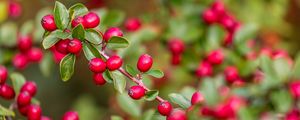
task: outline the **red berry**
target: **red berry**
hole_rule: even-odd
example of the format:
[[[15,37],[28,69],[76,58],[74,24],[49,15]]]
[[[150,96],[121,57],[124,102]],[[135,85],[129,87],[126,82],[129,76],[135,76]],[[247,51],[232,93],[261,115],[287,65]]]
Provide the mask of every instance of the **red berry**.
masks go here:
[[[69,111],[65,113],[62,120],[79,120],[79,117],[77,112],[73,111]]]
[[[104,34],[103,38],[107,43],[108,41],[111,37],[116,36],[122,37],[123,36],[123,32],[118,28],[116,27],[112,27],[107,30],[106,31]]]
[[[69,42],[68,46],[68,50],[70,53],[77,54],[81,51],[82,47],[82,44],[80,40],[74,38],[74,39]]]
[[[216,108],[215,113],[215,117],[217,117],[219,119],[227,119],[234,118],[235,114],[235,112],[231,106],[227,104],[223,105],[220,105]]]
[[[72,27],[76,27],[77,25],[82,24],[83,27],[85,27],[85,23],[86,25],[84,18],[80,16],[76,17],[74,20],[73,18],[71,25],[72,23]]]
[[[31,101],[31,96],[30,95],[27,91],[23,91],[25,92],[21,92],[18,96],[17,99],[17,103],[19,106],[23,106],[30,105]]]
[[[160,102],[157,108],[159,113],[164,116],[168,116],[171,112],[173,108],[171,104],[167,101],[162,101],[164,102]]]
[[[176,109],[172,110],[173,111],[169,114],[171,115],[168,115],[166,120],[187,120],[187,117],[185,111],[184,111],[180,109]]]
[[[22,8],[20,4],[16,2],[12,2],[12,0],[9,4],[9,11],[8,11],[10,16],[15,18],[20,16],[22,12]]]
[[[107,82],[106,81],[103,77],[103,74],[101,73],[94,73],[93,76],[93,80],[96,85],[103,85]]]
[[[106,69],[106,63],[100,58],[94,58],[90,60],[89,64],[89,68],[92,72],[97,73],[101,73],[105,71]]]
[[[226,17],[222,17],[221,21],[220,19],[220,24],[226,29],[230,32],[234,32],[236,27],[235,25],[236,25],[235,21],[233,20],[234,19],[228,16],[224,16]]]
[[[123,62],[122,58],[121,58],[118,56],[111,56],[106,62],[106,64],[107,68],[111,71],[116,70],[120,68],[122,66]]]
[[[24,36],[19,36],[18,39],[17,44],[18,48],[21,52],[25,52],[29,50],[32,46],[32,38],[30,36],[26,35]]]
[[[94,28],[98,26],[100,22],[100,18],[99,17],[96,13],[92,12],[89,12],[89,13],[83,16],[83,18],[85,22],[84,27],[87,28]]]
[[[5,99],[9,100],[14,98],[15,96],[15,92],[12,87],[6,84],[2,84],[4,85],[0,85],[0,96],[4,98]]]
[[[44,16],[41,21],[41,23],[43,27],[46,31],[53,31],[57,29],[57,27],[55,23],[54,16],[50,14],[45,16]]]
[[[35,105],[30,105],[28,108],[27,115],[27,119],[30,120],[40,120],[42,115],[42,111],[40,107],[41,106]]]
[[[300,81],[298,80],[296,81],[294,81],[289,84],[289,90],[291,94],[294,98],[300,98]]]
[[[284,120],[299,120],[300,116],[300,112],[299,109],[294,108],[287,113],[286,114]]]
[[[211,76],[213,71],[212,68],[212,67],[209,63],[205,62],[202,62],[198,67],[196,70],[196,75],[199,77],[204,77]]]
[[[234,33],[227,33],[224,40],[224,45],[228,46],[232,44],[233,43],[233,39]]]
[[[125,26],[126,30],[133,32],[133,31],[137,31],[141,26],[141,21],[137,18],[129,18],[131,19],[127,19],[125,23]]]
[[[0,85],[4,84],[6,81],[8,74],[7,70],[4,66],[0,65]]]
[[[239,76],[237,68],[233,66],[228,66],[225,70],[224,72],[226,81],[230,83],[232,83],[237,80],[239,80]]]
[[[136,86],[134,86],[130,87],[129,92],[128,90],[128,95],[133,99],[137,100],[142,98],[145,94],[145,89],[142,87],[138,85]]]
[[[68,45],[70,41],[70,39],[64,39],[66,40],[61,40],[55,44],[55,47],[58,52],[62,54],[68,54],[69,53],[68,49]]]
[[[215,50],[211,52],[207,57],[208,62],[214,65],[218,65],[222,63],[224,58],[224,56],[221,50]]]
[[[52,119],[46,116],[42,116],[41,120],[50,120]]]
[[[16,106],[18,107],[18,111],[24,116],[27,116],[28,109],[30,105],[26,105],[28,106]]]
[[[27,52],[27,56],[28,60],[32,61],[33,62],[38,62],[42,59],[43,55],[43,53],[41,49],[39,48],[32,48]]]
[[[15,68],[19,69],[23,69],[27,66],[28,62],[27,57],[23,54],[19,53],[15,55],[12,61],[13,64]]]
[[[28,92],[31,96],[35,96],[37,89],[37,87],[35,83],[36,82],[28,81],[21,87],[20,91],[21,89],[21,92],[26,92],[24,91]]]
[[[202,17],[203,21],[207,24],[212,24],[218,21],[217,15],[213,10],[207,9],[209,10],[205,10],[202,15]]]
[[[142,72],[146,72],[152,67],[153,61],[151,56],[147,54],[144,54],[140,56],[138,60],[137,65],[138,70]]]
[[[181,63],[182,57],[182,55],[178,54],[172,55],[172,56],[171,60],[172,58],[172,63],[173,65],[177,65]]]
[[[192,96],[191,100],[191,104],[194,105],[200,103],[204,101],[204,99],[203,95],[199,92],[195,92]]]
[[[213,3],[211,7],[211,8],[214,12],[215,13],[220,17],[223,17],[221,16],[225,14],[225,7],[223,3],[219,1],[217,1]]]
[[[177,38],[172,38],[168,43],[168,47],[169,49],[173,55],[178,54],[182,54],[185,48],[185,46],[182,40],[181,40]]]

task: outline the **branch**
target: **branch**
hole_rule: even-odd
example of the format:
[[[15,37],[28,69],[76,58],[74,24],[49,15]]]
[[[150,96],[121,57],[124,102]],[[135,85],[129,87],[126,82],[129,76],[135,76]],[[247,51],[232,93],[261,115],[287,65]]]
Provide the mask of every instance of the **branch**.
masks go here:
[[[142,87],[147,91],[150,91],[150,89],[146,87],[143,83],[144,82],[140,82],[142,81],[138,79],[139,78],[134,77],[131,75],[121,67],[121,68],[118,69],[119,73],[120,72],[125,76],[138,85]],[[104,51],[100,51],[100,54],[106,59],[110,58],[109,57]],[[156,96],[156,100],[160,102],[166,101],[164,99],[158,96]]]

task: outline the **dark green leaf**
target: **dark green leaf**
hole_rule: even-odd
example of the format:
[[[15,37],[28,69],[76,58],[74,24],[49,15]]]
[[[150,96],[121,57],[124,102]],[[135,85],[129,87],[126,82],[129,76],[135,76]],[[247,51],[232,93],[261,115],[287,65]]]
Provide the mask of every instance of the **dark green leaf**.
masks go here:
[[[80,3],[78,3],[74,5],[69,8],[69,15],[72,21],[75,17],[79,16],[84,15],[88,13],[88,9],[82,4]]]
[[[156,110],[150,109],[145,112],[144,113],[142,117],[142,120],[152,120],[153,115],[154,117],[155,111]]]
[[[87,29],[85,32],[85,39],[94,44],[100,44],[102,40],[102,35],[101,37],[100,33],[93,29]]]
[[[15,114],[13,111],[6,108],[0,105],[0,116],[13,116],[14,118]]]
[[[165,75],[164,74],[162,71],[158,70],[149,70],[149,71],[144,74],[146,74],[152,76],[156,78],[161,78]]]
[[[107,44],[107,46],[109,49],[113,49],[124,48],[128,47],[129,43],[128,42],[125,38],[116,36],[114,36],[110,38]]]
[[[119,116],[113,115],[112,117],[111,115],[111,120],[125,120],[123,118]]]
[[[61,60],[60,65],[60,71],[61,79],[65,82],[69,80],[72,76],[74,72],[75,63],[76,57],[74,54],[69,54],[67,55]]]
[[[51,53],[47,52],[44,56],[43,59],[39,65],[39,67],[43,75],[49,77],[50,74],[53,66],[54,64],[53,59]]]
[[[137,102],[132,99],[126,94],[118,94],[117,96],[117,100],[118,104],[121,108],[123,111],[132,116],[137,117],[141,115],[141,109],[137,103]]]
[[[65,39],[69,37],[71,35],[68,33],[64,32],[61,30],[56,30],[52,32],[43,39],[42,44],[44,48],[44,49],[48,49],[54,45],[61,39]]]
[[[189,108],[191,105],[189,99],[188,99],[181,95],[176,93],[173,93],[169,94],[169,97],[171,101],[172,102],[179,105],[181,107],[185,109]]]
[[[119,93],[123,93],[125,90],[126,84],[126,80],[124,76],[125,75],[122,75],[119,71],[116,71],[112,72],[112,77],[115,77],[113,78],[114,82],[114,87]]]
[[[157,97],[159,93],[159,91],[155,90],[149,90],[151,91],[147,91],[145,95],[145,99],[148,101],[152,101],[155,100],[156,96]]]
[[[54,13],[54,17],[56,25],[59,29],[63,30],[67,28],[69,24],[68,25],[69,20],[69,16],[68,11],[65,6],[61,3],[57,1],[55,2]]]
[[[126,65],[126,71],[133,76],[135,76],[139,73],[136,69],[129,65]]]
[[[114,79],[112,78],[114,78],[109,70],[106,70],[103,74],[103,78],[109,83],[113,83]]]
[[[81,23],[80,25],[78,25],[73,29],[72,33],[72,37],[75,38],[82,40],[86,39],[85,38],[85,31],[83,26],[82,25]]]
[[[19,73],[15,73],[17,72],[13,73],[10,75],[10,79],[11,78],[14,90],[16,93],[16,95],[18,95],[21,88],[26,81],[25,77],[21,74]]]
[[[83,45],[83,50],[85,57],[89,60],[90,60],[96,57],[99,58],[101,57],[101,55],[97,49],[92,45],[91,45],[88,43],[84,42]]]

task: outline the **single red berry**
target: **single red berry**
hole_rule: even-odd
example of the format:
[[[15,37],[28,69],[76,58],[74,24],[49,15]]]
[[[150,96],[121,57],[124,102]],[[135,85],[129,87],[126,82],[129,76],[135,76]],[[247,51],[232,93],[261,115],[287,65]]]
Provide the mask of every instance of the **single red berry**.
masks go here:
[[[41,49],[39,48],[31,48],[26,54],[29,61],[35,62],[39,62],[43,57],[43,53]]]
[[[284,120],[299,120],[300,116],[300,111],[298,110],[300,109],[294,108],[293,109],[286,113]]]
[[[234,118],[235,114],[235,112],[231,106],[227,104],[223,104],[218,106],[217,107],[215,110],[215,117],[217,117],[219,119],[227,119]]]
[[[182,59],[182,55],[180,54],[175,54],[174,56],[173,54],[171,60],[173,65],[179,65],[181,63]]]
[[[107,43],[108,41],[111,37],[116,36],[123,37],[123,33],[119,28],[115,27],[112,27],[107,30],[106,31],[104,34],[103,38]]]
[[[15,68],[19,69],[23,69],[27,66],[28,62],[28,60],[26,56],[26,55],[19,53],[17,54],[13,57],[13,58],[12,62]]]
[[[125,27],[127,31],[132,31],[130,32],[137,31],[141,26],[141,21],[137,18],[129,18],[131,19],[127,19],[125,22]]]
[[[207,57],[208,62],[214,65],[218,65],[222,63],[224,58],[223,52],[220,50],[215,50],[211,52],[210,52],[208,56]]]
[[[106,69],[106,63],[100,58],[94,58],[90,60],[89,64],[89,68],[92,72],[97,73],[101,73],[105,71]]]
[[[80,16],[79,16],[72,20],[72,24],[71,22],[73,28],[80,24],[82,24],[82,25],[84,28],[86,24],[84,18]]]
[[[101,73],[94,73],[93,76],[93,80],[96,85],[103,85],[107,82],[106,81],[103,77],[103,74]]]
[[[199,77],[204,77],[211,76],[213,72],[212,67],[209,63],[206,62],[202,62],[198,67],[195,72],[197,73],[195,74]]]
[[[82,47],[82,44],[80,40],[74,38],[74,39],[69,42],[68,46],[68,50],[70,53],[77,54],[81,51]]]
[[[222,43],[226,46],[228,46],[232,44],[233,43],[233,39],[234,33],[227,33],[224,39],[224,43]]]
[[[10,1],[9,4],[9,11],[8,11],[10,16],[14,18],[19,17],[20,16],[22,12],[22,8],[20,4],[21,3],[15,2]]]
[[[52,119],[46,116],[42,116],[41,119],[42,120],[52,120]]]
[[[192,96],[191,100],[191,104],[194,105],[200,103],[201,103],[205,100],[204,99],[203,95],[199,92],[195,92]]]
[[[224,16],[226,17],[222,17],[220,21],[220,24],[227,30],[232,33],[233,32],[235,31],[236,25],[235,21],[233,20],[234,19],[228,16]]]
[[[84,22],[85,20],[84,27],[87,28],[94,28],[98,26],[100,22],[100,18],[99,17],[96,13],[92,12],[91,12],[87,13],[87,14],[83,16]]]
[[[68,45],[70,41],[70,39],[64,39],[66,40],[61,40],[55,44],[55,47],[58,52],[62,54],[68,54],[69,53],[68,49]]]
[[[225,78],[227,82],[232,83],[237,80],[239,80],[239,76],[237,68],[233,66],[228,66],[225,70],[224,72]]]
[[[162,103],[161,101],[157,107],[159,113],[164,116],[168,116],[171,112],[173,108],[171,104],[167,101],[163,101]]]
[[[27,91],[23,91],[25,92],[22,92],[18,95],[17,100],[18,107],[19,106],[23,106],[30,105],[31,101],[31,97],[29,93]]]
[[[185,48],[185,46],[182,40],[181,40],[177,38],[172,38],[168,43],[168,47],[172,54],[174,55],[178,54],[182,54]]]
[[[43,27],[46,31],[53,31],[57,29],[57,27],[55,23],[54,16],[51,14],[44,16],[41,21],[41,23]]]
[[[6,84],[2,84],[4,85],[0,85],[0,96],[4,98],[5,99],[9,100],[14,98],[15,97],[15,93],[14,89],[10,86]]]
[[[27,119],[30,120],[40,120],[42,115],[42,111],[40,107],[41,106],[35,105],[30,105],[28,108],[27,115]]]
[[[4,66],[0,65],[0,85],[4,84],[6,81],[8,74],[7,70]]]
[[[211,8],[214,12],[215,13],[220,17],[222,17],[223,14],[224,16],[226,9],[225,11],[225,7],[223,3],[219,1],[217,1],[212,4]]]
[[[202,15],[202,17],[203,21],[207,24],[212,24],[218,21],[218,18],[216,13],[212,10],[208,9],[209,10],[205,10]]]
[[[25,52],[29,50],[32,46],[33,42],[32,44],[32,38],[30,36],[26,35],[24,36],[19,36],[18,39],[17,44],[18,48],[21,52]]]
[[[25,92],[25,91],[29,93],[31,96],[35,96],[37,89],[36,83],[32,81],[28,81],[21,87],[20,91],[21,89],[21,92]]]
[[[123,62],[122,58],[121,58],[118,56],[111,56],[106,62],[106,64],[107,68],[111,71],[116,70],[120,68],[122,66]]]
[[[300,98],[300,81],[298,80],[296,81],[294,81],[289,84],[289,90],[292,96],[297,99]]]
[[[130,87],[130,89],[128,91],[128,95],[133,99],[137,100],[142,98],[145,94],[145,89],[142,87],[138,85]]]
[[[65,113],[62,119],[63,120],[79,120],[79,117],[77,112],[73,111],[69,111]]]
[[[180,109],[176,109],[172,110],[173,111],[169,114],[171,115],[168,115],[166,120],[187,120],[186,112]]]
[[[137,65],[138,70],[142,72],[146,72],[152,67],[153,61],[152,57],[151,56],[147,54],[144,54],[140,56],[138,60]]]
[[[23,116],[27,116],[28,109],[30,105],[26,105],[28,106],[17,106],[18,110]]]
[[[202,106],[204,107],[200,108],[199,114],[205,116],[214,116],[215,115],[215,111],[213,109],[206,106]]]

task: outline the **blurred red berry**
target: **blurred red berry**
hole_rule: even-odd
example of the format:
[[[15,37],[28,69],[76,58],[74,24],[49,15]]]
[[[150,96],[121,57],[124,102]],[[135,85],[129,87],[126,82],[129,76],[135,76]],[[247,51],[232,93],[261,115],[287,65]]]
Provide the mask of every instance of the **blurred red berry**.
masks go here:
[[[153,62],[153,60],[151,56],[147,54],[144,54],[140,56],[138,60],[137,65],[138,70],[142,72],[146,72],[151,69]]]
[[[33,43],[32,42],[32,38],[28,35],[22,35],[18,37],[17,45],[19,50],[22,52],[26,52],[27,51],[31,48]]]
[[[64,39],[66,40],[61,40],[55,44],[55,46],[56,50],[62,54],[68,54],[69,53],[68,49],[68,45],[70,41],[70,39]]]
[[[187,120],[187,117],[185,111],[184,111],[180,109],[176,109],[172,110],[173,111],[169,114],[171,115],[168,115],[166,120]]]
[[[204,62],[200,63],[200,64],[196,70],[197,71],[195,71],[197,76],[200,77],[204,77],[211,76],[213,72],[212,67],[209,63],[205,62]]]
[[[226,68],[224,72],[225,78],[227,82],[232,83],[237,80],[239,80],[239,76],[237,68],[233,66],[230,66],[226,67]]]
[[[79,120],[79,117],[77,112],[73,111],[70,111],[66,112],[63,116],[62,120]]]
[[[80,16],[79,16],[75,18],[74,18],[71,23],[71,24],[73,28],[80,24],[81,24],[84,28],[86,24],[84,18]]]
[[[89,64],[89,68],[92,72],[97,73],[101,73],[105,71],[106,69],[106,63],[100,58],[94,58],[90,60]]]
[[[93,76],[93,80],[96,85],[103,85],[107,82],[106,81],[103,77],[103,74],[101,73],[94,73]]]
[[[225,14],[225,7],[223,3],[219,1],[217,1],[212,4],[211,8],[214,12],[216,14],[220,17],[223,17],[221,16]]]
[[[42,111],[39,105],[30,105],[28,108],[27,115],[27,119],[30,120],[40,120],[42,115]]]
[[[182,54],[184,52],[185,46],[183,41],[177,38],[172,38],[168,43],[168,47],[171,52],[173,55]]]
[[[8,74],[8,72],[5,66],[0,65],[0,85],[4,84],[6,82]]]
[[[15,97],[15,92],[13,88],[7,84],[4,84],[0,85],[0,96],[7,100],[11,100],[12,99]]]
[[[28,60],[26,56],[26,55],[19,53],[17,54],[13,57],[12,62],[15,68],[21,70],[25,68],[28,64]]]
[[[105,33],[104,34],[103,38],[107,43],[109,39],[114,36],[123,37],[123,33],[119,28],[115,27],[110,27],[112,28],[107,29]]]
[[[165,101],[162,102],[161,101],[157,107],[159,113],[164,116],[168,116],[171,112],[173,108],[171,104],[169,103],[171,102]]]
[[[296,99],[300,98],[300,81],[298,80],[296,81],[294,81],[289,84],[289,90],[291,94],[294,98],[298,98]]]
[[[27,52],[26,56],[27,54],[27,59],[30,61],[35,62],[39,62],[43,57],[43,53],[41,49],[39,48],[32,48]]]
[[[51,14],[44,16],[41,21],[42,27],[47,31],[53,31],[57,29],[57,27],[55,23],[54,16]]]
[[[32,81],[26,81],[24,85],[22,86],[20,90],[21,92],[25,92],[25,91],[29,93],[32,97],[35,96],[37,89],[36,83]]]
[[[18,105],[17,107],[19,112],[24,116],[27,116],[28,109],[30,105],[24,106],[20,106]]]
[[[218,65],[222,63],[224,58],[224,56],[222,50],[215,50],[211,52],[210,52],[208,56],[207,57],[207,61],[212,64],[214,65]]]
[[[171,60],[172,64],[175,65],[179,65],[181,63],[182,59],[182,55],[178,54],[173,55],[170,57],[172,57]]]
[[[200,103],[202,103],[204,101],[204,97],[200,92],[197,92],[193,93],[191,100],[191,104],[194,105]]]
[[[30,105],[31,101],[31,97],[29,93],[27,91],[23,91],[25,92],[22,92],[18,95],[17,100],[18,107],[19,106],[23,106]]]
[[[127,31],[132,31],[130,32],[137,31],[141,26],[141,21],[137,18],[129,18],[131,19],[127,19],[125,22],[125,27]]]
[[[213,10],[209,9],[206,10],[202,13],[202,17],[203,21],[207,24],[212,24],[218,21],[218,19],[217,15]]]
[[[284,120],[299,120],[300,116],[300,111],[299,110],[294,108],[294,109],[291,110],[287,113],[286,114]]]
[[[10,16],[14,18],[19,17],[21,15],[22,11],[22,5],[21,7],[20,3],[12,1],[10,1],[9,4],[9,10],[8,11]]]
[[[140,99],[144,96],[146,91],[145,90],[144,88],[138,85],[130,87],[129,91],[128,89],[128,94],[131,98],[136,100]]]

